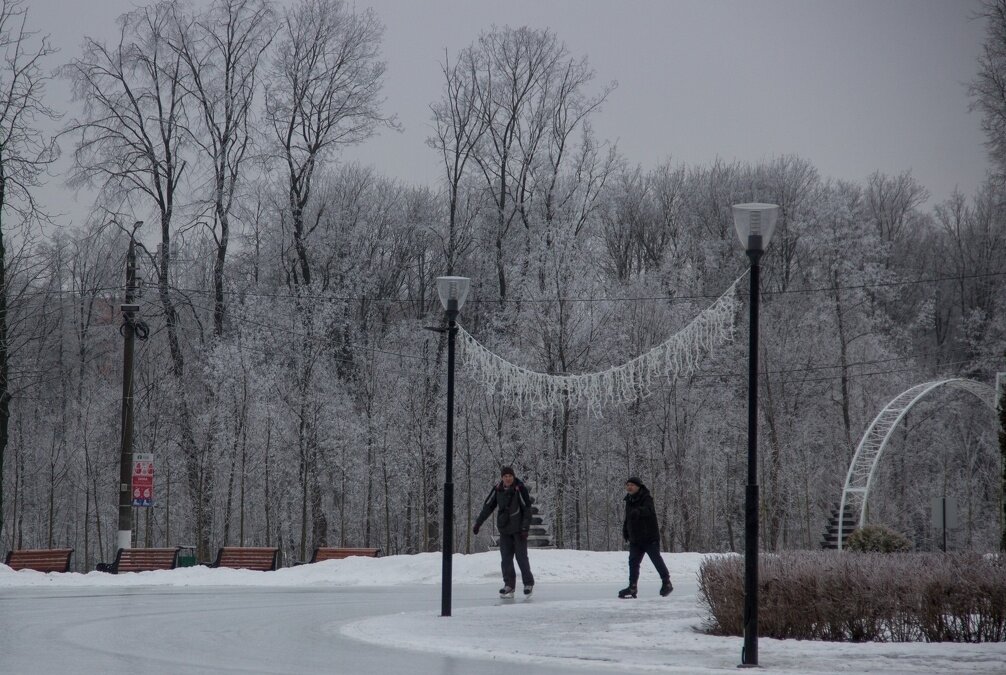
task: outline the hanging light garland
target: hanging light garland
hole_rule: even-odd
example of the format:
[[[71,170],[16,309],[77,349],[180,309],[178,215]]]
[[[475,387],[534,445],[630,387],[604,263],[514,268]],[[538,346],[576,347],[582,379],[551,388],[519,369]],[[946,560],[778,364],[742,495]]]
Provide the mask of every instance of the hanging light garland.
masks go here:
[[[657,346],[627,362],[600,372],[574,375],[556,375],[533,371],[509,362],[486,348],[462,327],[458,327],[458,345],[466,373],[487,388],[489,392],[516,402],[520,408],[561,408],[565,403],[572,407],[585,404],[591,413],[600,414],[602,407],[612,404],[627,404],[646,396],[667,380],[688,374],[696,370],[703,355],[732,339],[738,303],[736,289],[741,276],[713,304],[698,315],[684,328]]]

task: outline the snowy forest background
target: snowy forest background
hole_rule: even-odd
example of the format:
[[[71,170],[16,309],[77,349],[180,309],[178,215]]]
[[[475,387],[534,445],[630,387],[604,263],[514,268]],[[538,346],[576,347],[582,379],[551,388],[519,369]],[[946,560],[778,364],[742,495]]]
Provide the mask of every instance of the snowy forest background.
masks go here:
[[[978,191],[934,204],[911,172],[835,178],[820,175],[810,158],[783,155],[755,165],[720,161],[643,170],[590,127],[615,84],[596,81],[587,54],[573,54],[550,29],[490,27],[441,63],[443,89],[429,92],[431,119],[430,151],[443,160],[436,188],[403,184],[370,167],[340,162],[340,149],[402,123],[382,103],[381,17],[338,0],[306,0],[283,7],[259,0],[214,0],[211,5],[157,2],[122,17],[117,40],[84,40],[80,55],[54,55],[25,1],[0,0],[0,207],[0,548],[71,546],[81,570],[114,555],[119,457],[125,256],[134,220],[140,220],[141,317],[150,329],[135,355],[135,452],[155,453],[157,506],[137,511],[135,545],[195,545],[204,561],[221,545],[281,545],[288,560],[305,558],[316,545],[378,546],[390,553],[439,550],[444,460],[446,341],[424,328],[443,321],[434,281],[441,274],[469,276],[474,284],[459,321],[481,342],[518,365],[553,373],[584,373],[617,365],[663,341],[719,296],[749,265],[732,224],[731,204],[760,200],[781,205],[780,223],[763,264],[760,401],[763,546],[769,550],[817,547],[861,433],[886,402],[911,385],[937,377],[962,376],[992,384],[1006,357],[1006,128],[1001,83],[1006,74],[1006,12],[1002,0],[988,5],[989,37],[970,89],[971,103],[983,119],[994,169]],[[521,411],[458,374],[455,424],[456,542],[460,551],[482,550],[489,539],[470,535],[471,521],[503,463],[531,482],[560,548],[620,549],[623,481],[634,473],[652,488],[661,514],[665,551],[738,551],[743,541],[747,366],[745,298],[734,342],[708,356],[699,371],[598,419],[579,409]],[[992,412],[962,394],[944,393],[914,410],[883,459],[871,498],[871,517],[932,549],[928,500],[941,494],[958,498],[961,524],[950,545],[987,551],[999,546],[1000,461]],[[65,180],[96,201],[86,225],[55,229],[46,216],[61,207],[32,199],[38,184]],[[74,106],[55,109],[44,87],[55,73],[74,86]],[[70,176],[47,175],[60,152],[74,161]],[[53,140],[41,130],[55,119],[64,131]]]

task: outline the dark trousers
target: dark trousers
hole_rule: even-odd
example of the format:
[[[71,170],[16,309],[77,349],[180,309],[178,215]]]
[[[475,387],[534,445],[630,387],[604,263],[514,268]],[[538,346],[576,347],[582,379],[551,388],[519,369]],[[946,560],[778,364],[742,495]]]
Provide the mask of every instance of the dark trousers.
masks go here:
[[[640,569],[640,564],[644,555],[648,555],[660,577],[663,581],[669,579],[669,571],[660,554],[660,540],[654,540],[644,544],[630,543],[629,548],[629,586],[636,586],[639,577]]]
[[[528,557],[527,541],[523,539],[517,534],[506,535],[504,534],[499,536],[499,548],[501,556],[501,567],[504,585],[512,588],[516,588],[516,572],[514,566],[514,559],[515,555],[520,569],[523,584],[527,586],[534,584],[534,579],[530,567]]]

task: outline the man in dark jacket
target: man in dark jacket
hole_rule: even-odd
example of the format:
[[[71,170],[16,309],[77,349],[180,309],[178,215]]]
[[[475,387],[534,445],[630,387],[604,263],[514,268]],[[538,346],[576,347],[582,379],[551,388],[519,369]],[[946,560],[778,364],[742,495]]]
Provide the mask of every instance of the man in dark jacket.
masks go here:
[[[531,522],[531,505],[533,501],[529,494],[526,486],[516,478],[512,467],[504,466],[501,470],[501,480],[494,487],[487,497],[473,527],[473,533],[477,534],[482,523],[497,509],[497,526],[499,534],[499,549],[501,556],[501,565],[504,587],[500,589],[500,597],[512,598],[516,582],[516,573],[514,567],[514,555],[520,568],[525,596],[529,596],[533,591],[534,580],[529,564],[527,548],[527,540]]]
[[[640,564],[644,555],[648,555],[662,580],[660,596],[668,596],[673,589],[668,570],[660,554],[660,539],[659,526],[653,499],[649,491],[639,478],[631,477],[626,481],[625,518],[623,522],[623,538],[629,542],[629,586],[618,593],[619,598],[637,597],[637,585],[640,569]]]

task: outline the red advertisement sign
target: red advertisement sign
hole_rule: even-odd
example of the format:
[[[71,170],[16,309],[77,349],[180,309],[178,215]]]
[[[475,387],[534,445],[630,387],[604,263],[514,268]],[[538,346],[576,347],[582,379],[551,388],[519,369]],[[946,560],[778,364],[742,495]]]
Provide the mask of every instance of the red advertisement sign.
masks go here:
[[[148,507],[153,505],[153,488],[154,466],[153,453],[135,453],[133,457],[132,490],[132,506],[139,506]]]

